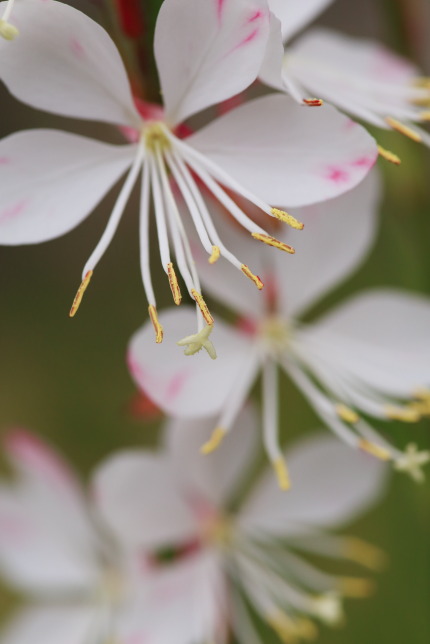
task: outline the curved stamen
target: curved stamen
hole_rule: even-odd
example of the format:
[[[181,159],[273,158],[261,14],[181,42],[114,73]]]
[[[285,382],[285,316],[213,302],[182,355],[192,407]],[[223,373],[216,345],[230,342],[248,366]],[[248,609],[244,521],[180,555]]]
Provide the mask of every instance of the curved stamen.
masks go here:
[[[290,486],[290,481],[284,457],[279,445],[278,436],[279,413],[278,404],[278,369],[277,365],[273,360],[268,358],[263,366],[262,377],[262,394],[263,416],[263,438],[265,449],[274,468],[277,476],[279,487],[283,490],[288,490]]]

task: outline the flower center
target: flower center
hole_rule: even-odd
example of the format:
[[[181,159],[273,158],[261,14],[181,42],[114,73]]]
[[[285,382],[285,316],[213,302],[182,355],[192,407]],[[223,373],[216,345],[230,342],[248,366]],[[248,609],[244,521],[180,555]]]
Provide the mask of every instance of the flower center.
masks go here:
[[[166,125],[160,121],[155,121],[150,123],[146,123],[142,128],[141,137],[147,151],[154,153],[171,149],[171,144],[166,131]]]
[[[271,316],[262,321],[259,332],[264,344],[270,353],[275,355],[286,350],[291,340],[292,332],[291,327],[286,320],[276,316]]]

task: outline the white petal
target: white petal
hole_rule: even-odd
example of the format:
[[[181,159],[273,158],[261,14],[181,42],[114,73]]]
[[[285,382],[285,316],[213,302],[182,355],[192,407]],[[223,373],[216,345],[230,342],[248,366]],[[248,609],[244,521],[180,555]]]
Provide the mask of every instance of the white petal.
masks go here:
[[[20,611],[6,626],[0,634],[0,641],[4,644],[90,644],[89,636],[94,626],[95,610],[88,606],[51,606],[34,606]]]
[[[314,110],[299,105],[293,100],[283,95],[271,95],[250,102],[222,116],[187,139],[187,144],[194,147],[214,161],[245,187],[261,198],[274,205],[290,207],[307,205],[337,196],[351,189],[363,180],[377,159],[378,152],[375,141],[364,129],[327,104]]]
[[[265,55],[259,75],[260,79],[269,86],[279,90],[283,90],[282,75],[284,52],[281,35],[281,24],[277,17],[271,13],[270,18],[270,35],[266,49]]]
[[[176,469],[178,479],[183,481],[184,488],[210,502],[220,508],[233,494],[243,475],[246,476],[247,470],[252,464],[252,460],[256,453],[258,435],[256,409],[250,405],[245,407],[238,417],[232,429],[218,448],[211,454],[204,456],[200,453],[200,448],[209,438],[215,426],[215,419],[191,420],[176,419],[169,422],[165,430],[165,442],[170,455],[171,467]]]
[[[282,33],[284,40],[287,40],[310,22],[330,4],[334,0],[268,0],[271,11],[280,19],[282,26]]]
[[[384,464],[365,454],[356,452],[334,438],[317,436],[303,441],[285,455],[290,474],[292,487],[287,493],[280,491],[272,472],[267,472],[251,493],[241,512],[240,522],[243,528],[281,537],[299,533],[309,528],[322,527],[334,527],[353,519],[377,501],[383,491],[387,469]]]
[[[192,418],[212,416],[220,411],[234,385],[242,375],[242,367],[247,358],[249,342],[239,334],[218,319],[211,337],[219,357],[212,363],[205,353],[201,352],[194,356],[185,356],[181,348],[176,346],[175,341],[194,332],[196,324],[195,310],[182,306],[181,309],[170,309],[159,316],[160,322],[164,329],[164,342],[157,346],[154,341],[154,331],[148,321],[132,338],[129,347],[128,362],[130,370],[137,384],[160,407],[168,414],[179,417]]]
[[[248,87],[257,77],[263,58],[269,33],[269,15],[266,0],[180,0],[165,0],[160,9],[155,32],[155,53],[168,120],[175,125],[193,114],[209,106],[227,99]]]
[[[8,245],[35,243],[58,237],[78,225],[92,210],[132,162],[135,149],[134,145],[114,146],[76,135],[54,130],[30,130],[11,135],[0,142],[0,179],[2,187],[0,195],[0,243]]]
[[[193,539],[197,533],[197,523],[174,471],[167,455],[152,454],[141,450],[129,450],[120,452],[107,460],[97,469],[93,482],[96,504],[103,519],[122,544],[128,547],[153,549],[180,544]]]
[[[352,298],[321,319],[306,331],[311,339],[317,343],[327,360],[341,372],[347,372],[383,393],[409,398],[419,387],[430,387],[430,299],[418,295],[400,291],[380,289],[364,293]]]
[[[142,120],[134,106],[125,69],[115,45],[105,30],[83,13],[63,3],[52,1],[46,2],[25,1],[14,3],[13,22],[21,34],[11,43],[0,39],[0,78],[15,97],[36,108],[72,117],[90,119],[124,125],[139,125]]]

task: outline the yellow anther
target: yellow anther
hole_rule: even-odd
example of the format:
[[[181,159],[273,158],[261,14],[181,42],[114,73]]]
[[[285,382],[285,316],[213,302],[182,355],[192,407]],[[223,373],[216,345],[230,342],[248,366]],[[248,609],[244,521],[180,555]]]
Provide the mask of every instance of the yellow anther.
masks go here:
[[[358,422],[360,418],[358,414],[354,410],[343,404],[339,402],[335,407],[336,412],[340,419],[349,424],[354,424]]]
[[[304,224],[296,219],[295,217],[289,214],[282,210],[275,208],[271,208],[272,215],[282,222],[287,224],[294,229],[299,230],[303,230]]]
[[[298,635],[296,629],[296,625],[293,619],[281,610],[277,610],[272,614],[267,616],[266,620],[269,625],[276,633],[281,641],[285,644],[296,644],[298,641]]]
[[[156,343],[161,343],[163,340],[163,328],[159,322],[157,312],[155,306],[149,305],[148,309],[149,315],[155,331],[156,337]]]
[[[421,88],[430,90],[430,77],[419,77],[415,79],[414,80],[414,85]]]
[[[195,289],[191,289],[191,294],[200,309],[200,310],[205,321],[208,326],[213,326],[214,322],[214,319],[211,314],[206,303],[205,302],[201,294],[196,291]]]
[[[260,278],[256,275],[252,273],[252,272],[247,265],[243,264],[242,263],[241,269],[244,274],[255,284],[258,289],[258,290],[262,290],[264,286],[264,285]]]
[[[392,456],[388,450],[374,443],[364,439],[359,441],[359,447],[363,450],[375,457],[383,461],[391,460]]]
[[[212,245],[212,253],[208,260],[210,264],[213,264],[218,261],[218,260],[220,256],[220,249],[218,246],[214,245],[213,247]]]
[[[19,35],[19,30],[15,26],[8,22],[0,19],[0,36],[6,40],[11,41],[15,39],[15,37]]]
[[[89,284],[93,274],[93,270],[89,270],[86,274],[78,289],[71,307],[69,314],[70,317],[74,317],[79,308],[83,298],[85,292]]]
[[[271,236],[264,234],[256,233],[252,233],[253,238],[275,248],[282,250],[291,254],[295,254],[295,249],[288,245]]]
[[[281,457],[273,461],[273,465],[279,486],[281,490],[286,491],[290,489],[291,485],[287,467],[284,458]]]
[[[400,165],[401,163],[401,159],[394,153],[386,149],[379,145],[378,146],[379,155],[387,161],[391,163],[396,165]]]
[[[370,597],[375,592],[375,583],[370,579],[350,577],[343,577],[338,579],[338,589],[343,596],[357,599]]]
[[[395,119],[391,117],[387,117],[385,120],[388,125],[394,130],[399,132],[414,141],[420,143],[422,139],[421,135],[416,131],[410,127]]]
[[[344,540],[342,554],[348,559],[361,565],[365,566],[371,570],[381,571],[387,564],[387,557],[384,551],[358,538],[348,538]]]
[[[424,110],[419,114],[419,118],[423,121],[430,121],[430,110]]]
[[[303,103],[308,106],[314,106],[319,107],[323,105],[324,103],[325,102],[321,99],[315,98],[305,98],[307,99],[303,99]]]
[[[167,264],[167,271],[169,282],[170,287],[172,294],[175,305],[180,305],[182,297],[179,285],[175,271],[172,263]]]
[[[409,423],[415,423],[419,421],[421,417],[421,414],[419,409],[411,405],[402,407],[390,406],[385,407],[385,413],[387,417],[391,420],[395,420],[404,422]]]
[[[221,443],[227,431],[220,427],[216,427],[213,432],[209,440],[200,448],[200,452],[206,455],[211,453],[217,449]]]

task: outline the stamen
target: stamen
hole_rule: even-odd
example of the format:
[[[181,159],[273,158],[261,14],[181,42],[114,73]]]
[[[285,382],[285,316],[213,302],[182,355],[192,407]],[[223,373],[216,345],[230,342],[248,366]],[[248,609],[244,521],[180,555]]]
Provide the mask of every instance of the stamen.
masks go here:
[[[244,274],[257,286],[258,290],[262,290],[264,286],[263,282],[261,280],[258,275],[253,274],[247,265],[243,264],[242,263],[241,269]]]
[[[177,306],[181,304],[182,297],[179,285],[172,261],[167,266],[167,272],[170,286],[174,302]]]
[[[221,443],[227,431],[221,427],[216,427],[213,432],[210,438],[200,449],[200,453],[207,455],[211,453],[217,449]]]
[[[303,230],[304,224],[296,219],[295,217],[289,214],[282,210],[276,208],[272,208],[271,213],[279,220],[287,224],[294,229],[299,230]]]
[[[314,98],[305,98],[307,99],[303,99],[303,103],[308,106],[320,107],[321,106],[325,103],[324,102],[322,99]]]
[[[69,313],[69,317],[74,317],[78,310],[83,298],[85,292],[89,284],[93,274],[93,270],[89,270],[86,274],[80,285],[76,294]]]
[[[409,444],[406,448],[405,452],[395,460],[394,466],[397,471],[408,473],[416,483],[423,483],[425,480],[425,476],[422,467],[430,462],[430,451],[422,451],[420,452],[415,444]]]
[[[344,618],[343,607],[338,593],[333,591],[334,592],[328,592],[321,596],[314,599],[313,606],[315,614],[324,622],[329,625],[337,625],[343,622]]]
[[[196,291],[195,289],[191,289],[191,295],[195,300],[200,310],[205,321],[208,326],[213,326],[214,322],[214,319],[211,314],[201,294]]]
[[[417,409],[411,406],[400,407],[390,406],[385,407],[385,415],[391,420],[395,420],[404,422],[409,423],[415,423],[419,421],[421,417],[421,415]]]
[[[212,248],[212,253],[208,260],[210,264],[213,264],[218,261],[218,260],[220,256],[220,250],[219,246],[213,245]]]
[[[400,165],[401,163],[401,159],[394,153],[386,149],[379,145],[378,146],[379,155],[386,160],[391,163],[396,165]]]
[[[278,484],[281,490],[286,491],[290,489],[291,485],[290,479],[285,461],[283,457],[281,457],[272,462],[278,482]]]
[[[343,553],[346,558],[359,564],[363,565],[372,570],[380,571],[387,565],[387,556],[382,550],[357,538],[346,538],[343,543]]]
[[[252,237],[257,240],[262,242],[268,245],[291,254],[295,254],[295,249],[271,236],[264,234],[256,233],[252,233]]]
[[[360,599],[361,598],[367,598],[374,594],[375,589],[375,585],[372,580],[363,578],[345,577],[338,579],[338,587],[341,594],[347,597]]]
[[[19,34],[19,30],[12,24],[0,18],[0,36],[4,38],[5,40],[10,41],[14,40]]]
[[[359,448],[365,451],[375,457],[383,461],[391,460],[391,456],[390,452],[386,449],[374,443],[364,439],[360,439],[359,444],[358,443]]]
[[[279,609],[278,609],[272,614],[267,616],[266,620],[268,624],[276,633],[281,641],[285,644],[295,644],[300,639],[311,641],[315,640],[318,634],[317,628],[311,620],[304,618],[295,618],[291,617]]]
[[[399,132],[414,141],[418,143],[422,142],[422,138],[420,134],[411,128],[397,120],[391,117],[387,117],[385,120],[388,125],[393,129]]]
[[[209,339],[209,337],[214,327],[208,325],[196,333],[186,337],[178,341],[177,345],[187,347],[183,353],[188,356],[194,355],[204,348],[212,359],[216,359],[217,355],[214,347],[212,343]]]
[[[163,340],[163,328],[159,322],[156,307],[150,304],[148,308],[149,315],[155,331],[156,337],[156,343],[161,343]]]
[[[357,423],[360,419],[358,415],[354,410],[343,404],[339,402],[335,407],[337,415],[345,422],[349,424],[353,424]]]
[[[425,110],[419,114],[419,118],[423,121],[430,121],[430,110]]]

